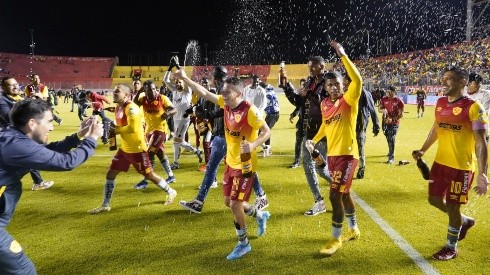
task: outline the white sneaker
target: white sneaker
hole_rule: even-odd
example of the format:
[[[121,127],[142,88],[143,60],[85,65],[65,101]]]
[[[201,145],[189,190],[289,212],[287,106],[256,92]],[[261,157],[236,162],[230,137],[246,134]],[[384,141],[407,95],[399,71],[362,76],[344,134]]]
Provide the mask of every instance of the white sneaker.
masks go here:
[[[324,200],[318,200],[320,201],[315,202],[312,208],[304,213],[304,215],[309,216],[315,216],[321,213],[325,213],[326,212],[326,208],[325,205]]]
[[[34,184],[32,187],[32,191],[34,191],[46,189],[50,188],[53,184],[54,186],[54,181],[44,181],[39,184]]]
[[[265,194],[262,196],[257,197],[255,202],[254,207],[258,210],[262,210],[268,207],[269,205],[268,199],[267,198]]]
[[[270,147],[271,149],[270,145],[266,145],[264,149],[263,150],[263,157],[267,157],[271,155],[270,152],[271,151]]]
[[[108,212],[112,209],[111,208],[110,206],[99,206],[101,207],[97,207],[88,211],[88,213],[93,214],[98,214],[104,212]]]
[[[165,200],[164,205],[168,205],[173,203],[174,200],[177,195],[176,189],[175,191],[174,189],[169,187],[168,193],[166,198],[166,202]]]

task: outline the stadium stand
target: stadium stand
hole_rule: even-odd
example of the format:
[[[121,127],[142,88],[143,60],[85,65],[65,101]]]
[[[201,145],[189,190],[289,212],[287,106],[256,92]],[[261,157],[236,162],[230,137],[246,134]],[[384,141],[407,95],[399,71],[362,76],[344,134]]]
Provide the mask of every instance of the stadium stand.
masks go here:
[[[355,61],[361,73],[366,87],[370,90],[391,85],[399,87],[410,86],[430,86],[439,84],[439,76],[447,64],[460,66],[483,76],[485,85],[490,84],[490,38],[469,42],[405,53],[378,57]],[[43,82],[53,89],[70,89],[75,85],[81,84],[85,89],[100,89],[109,90],[116,84],[121,83],[130,85],[135,72],[141,72],[141,81],[152,80],[159,85],[168,66],[119,66],[117,57],[93,57],[35,56],[33,60],[30,55],[6,53],[0,52],[0,76],[9,75],[15,76],[21,85],[29,83],[29,73],[34,72],[40,74]],[[240,66],[226,65],[230,76],[237,67],[239,76],[246,84],[252,74],[258,74],[262,80],[275,86],[277,82],[279,65],[258,65]],[[286,70],[290,81],[296,86],[301,78],[308,76],[308,68],[306,64],[286,64]],[[213,67],[214,66],[185,66],[186,73],[195,80],[199,80],[204,76],[208,76]],[[327,64],[327,69],[337,68],[341,64]]]
[[[112,71],[118,63],[117,57],[77,57],[55,56],[44,56],[38,55],[33,58],[29,55],[24,54],[0,53],[0,77],[7,75],[15,76],[21,85],[25,85],[29,83],[29,74],[36,73],[40,75],[43,82],[51,88],[58,89],[70,89],[75,85],[81,85],[88,89],[107,89],[111,87],[112,83]]]

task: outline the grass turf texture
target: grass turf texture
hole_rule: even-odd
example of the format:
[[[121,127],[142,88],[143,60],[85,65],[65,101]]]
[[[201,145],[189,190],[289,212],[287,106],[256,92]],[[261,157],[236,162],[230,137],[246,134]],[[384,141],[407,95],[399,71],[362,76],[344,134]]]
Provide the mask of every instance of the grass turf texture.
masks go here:
[[[44,180],[55,180],[55,185],[48,190],[30,191],[33,182],[28,174],[23,180],[24,192],[8,230],[21,244],[38,269],[39,274],[287,274],[422,274],[421,270],[380,228],[359,206],[356,211],[362,239],[345,243],[331,258],[321,258],[318,252],[331,234],[331,212],[308,218],[302,213],[311,207],[313,202],[302,168],[292,169],[286,167],[293,162],[295,129],[288,119],[293,108],[281,94],[281,117],[272,132],[272,157],[259,158],[259,175],[270,202],[269,210],[272,214],[265,236],[256,238],[257,222],[247,217],[252,252],[239,260],[230,262],[225,259],[237,242],[231,212],[223,205],[221,189],[210,189],[202,214],[191,214],[178,205],[179,200],[193,200],[205,173],[197,172],[198,164],[195,155],[182,153],[180,169],[175,171],[177,182],[171,185],[179,192],[173,205],[162,206],[166,195],[153,184],[143,191],[132,188],[142,178],[133,168],[118,176],[110,212],[97,215],[88,215],[87,210],[100,205],[105,174],[114,153],[108,150],[108,146],[99,143],[95,156],[81,166],[70,172],[41,172]],[[423,118],[417,119],[416,106],[408,105],[397,137],[395,165],[401,159],[411,160],[410,164],[401,166],[385,164],[388,147],[383,133],[373,138],[370,121],[366,146],[367,168],[364,180],[354,180],[353,191],[367,203],[441,274],[481,274],[490,272],[488,265],[489,225],[488,195],[479,197],[472,191],[469,204],[463,207],[463,212],[475,218],[477,223],[459,245],[459,257],[448,262],[438,262],[429,258],[446,243],[447,216],[427,203],[427,186],[411,157],[412,150],[420,148],[432,124],[434,107],[427,107]],[[78,124],[77,112],[69,112],[70,104],[61,103],[56,109],[64,120],[50,135],[50,141],[58,140],[76,131]],[[431,164],[435,153],[435,144],[424,158]],[[173,161],[171,140],[166,146],[168,158]],[[322,193],[328,199],[328,186],[321,180]],[[167,177],[159,164],[155,170],[160,176]],[[222,180],[223,164],[218,171],[218,180]],[[189,140],[194,144],[193,129]],[[330,203],[326,200],[327,209],[331,210]]]

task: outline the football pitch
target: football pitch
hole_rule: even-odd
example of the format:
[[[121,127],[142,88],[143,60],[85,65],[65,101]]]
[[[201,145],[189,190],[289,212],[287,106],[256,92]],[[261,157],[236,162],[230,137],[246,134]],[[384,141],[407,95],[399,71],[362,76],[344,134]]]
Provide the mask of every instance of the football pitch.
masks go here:
[[[270,203],[267,209],[271,214],[264,237],[257,237],[257,223],[248,216],[247,223],[252,252],[241,259],[229,262],[225,257],[233,250],[237,240],[230,210],[223,203],[221,185],[223,164],[218,171],[219,188],[210,190],[201,214],[192,214],[179,206],[178,201],[195,199],[204,174],[198,171],[197,157],[189,153],[182,153],[180,169],[174,171],[177,181],[171,185],[179,193],[172,205],[164,206],[165,193],[154,185],[140,191],[132,187],[143,178],[133,169],[118,175],[110,212],[90,216],[87,211],[101,204],[105,175],[114,153],[100,142],[95,155],[84,164],[71,172],[42,172],[43,179],[56,181],[52,188],[45,190],[31,191],[32,181],[28,174],[23,180],[23,195],[8,230],[23,247],[36,266],[39,274],[477,274],[490,274],[490,240],[485,232],[490,232],[489,194],[479,197],[472,190],[470,194],[470,202],[462,208],[463,213],[476,218],[476,224],[458,245],[459,253],[457,258],[447,262],[432,260],[431,255],[443,247],[446,241],[447,216],[429,204],[427,200],[427,182],[423,180],[411,155],[412,150],[421,148],[434,119],[434,108],[428,105],[423,118],[417,118],[416,106],[406,105],[396,141],[395,164],[386,164],[388,147],[383,133],[373,138],[371,121],[368,127],[366,147],[367,168],[364,179],[355,179],[352,188],[357,208],[357,216],[361,239],[347,242],[331,257],[321,257],[318,251],[331,235],[331,207],[328,201],[328,186],[324,180],[319,181],[326,201],[327,212],[310,218],[302,214],[313,205],[313,199],[302,168],[289,169],[294,157],[295,123],[290,123],[289,116],[293,109],[282,93],[279,98],[281,104],[280,119],[272,131],[272,156],[265,158],[259,157],[259,176]],[[79,123],[76,111],[70,112],[71,105],[61,100],[56,109],[64,122],[50,134],[50,141],[56,141],[77,131]],[[432,165],[437,143],[426,154],[424,159]],[[173,146],[170,140],[166,145],[166,154],[173,162]],[[167,176],[161,166],[157,165],[155,171],[163,177]],[[189,141],[195,145],[194,133],[191,128]],[[408,165],[397,165],[399,160],[410,160]]]

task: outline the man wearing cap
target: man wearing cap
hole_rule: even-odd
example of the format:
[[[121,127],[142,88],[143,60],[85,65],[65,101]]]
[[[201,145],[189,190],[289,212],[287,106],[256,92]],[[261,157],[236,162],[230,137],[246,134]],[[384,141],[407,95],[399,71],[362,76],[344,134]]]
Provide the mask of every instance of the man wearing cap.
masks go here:
[[[388,94],[381,99],[379,107],[379,112],[383,114],[383,122],[384,124],[383,131],[388,143],[389,150],[387,164],[394,164],[395,139],[399,126],[400,119],[403,117],[404,103],[400,98],[396,96],[396,91],[394,86],[389,86],[387,90]]]

